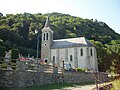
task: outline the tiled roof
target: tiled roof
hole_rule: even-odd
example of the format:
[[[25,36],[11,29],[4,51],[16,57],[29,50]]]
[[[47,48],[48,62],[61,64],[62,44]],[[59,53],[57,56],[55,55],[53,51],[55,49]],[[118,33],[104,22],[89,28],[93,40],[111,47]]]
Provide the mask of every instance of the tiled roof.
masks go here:
[[[74,47],[87,46],[91,46],[93,45],[84,38],[85,37],[81,37],[77,38],[71,38],[65,39],[53,40],[53,42],[51,46],[51,48],[63,48]]]

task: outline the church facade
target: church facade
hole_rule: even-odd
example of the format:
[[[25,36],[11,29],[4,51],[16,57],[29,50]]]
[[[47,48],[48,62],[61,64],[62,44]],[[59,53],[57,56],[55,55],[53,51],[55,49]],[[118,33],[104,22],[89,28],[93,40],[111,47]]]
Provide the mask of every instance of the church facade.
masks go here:
[[[72,68],[86,68],[93,71],[98,70],[97,59],[96,50],[94,46],[87,40],[84,37],[72,38],[65,39],[53,40],[53,32],[50,27],[50,23],[49,18],[48,16],[47,19],[45,23],[44,28],[42,30],[42,35],[41,52],[41,60],[43,60],[48,63],[51,62],[55,61],[55,64],[59,66],[60,66],[62,61],[64,60],[65,63],[69,63],[70,64]]]

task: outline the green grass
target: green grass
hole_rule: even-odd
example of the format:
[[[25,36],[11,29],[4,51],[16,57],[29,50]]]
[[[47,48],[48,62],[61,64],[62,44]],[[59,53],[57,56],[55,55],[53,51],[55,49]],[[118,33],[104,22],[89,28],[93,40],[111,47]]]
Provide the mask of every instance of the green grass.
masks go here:
[[[0,88],[0,90],[49,90],[62,89],[63,90],[63,88],[67,87],[71,87],[80,86],[94,84],[92,83],[65,83],[61,84],[50,84],[46,85],[34,86],[21,88]]]
[[[118,80],[116,80],[112,82],[113,88],[110,90],[120,90],[120,79]]]

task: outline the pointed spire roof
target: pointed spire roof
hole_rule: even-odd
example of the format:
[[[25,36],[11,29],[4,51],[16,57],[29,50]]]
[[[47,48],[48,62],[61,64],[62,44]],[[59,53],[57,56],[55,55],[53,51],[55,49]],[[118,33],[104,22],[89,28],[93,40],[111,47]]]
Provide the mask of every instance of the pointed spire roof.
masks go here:
[[[48,15],[44,26],[42,30],[42,32],[47,31],[51,31],[53,34],[53,32],[50,27],[50,24],[49,15]]]
[[[50,27],[50,23],[49,16],[47,16],[47,17],[44,28]]]

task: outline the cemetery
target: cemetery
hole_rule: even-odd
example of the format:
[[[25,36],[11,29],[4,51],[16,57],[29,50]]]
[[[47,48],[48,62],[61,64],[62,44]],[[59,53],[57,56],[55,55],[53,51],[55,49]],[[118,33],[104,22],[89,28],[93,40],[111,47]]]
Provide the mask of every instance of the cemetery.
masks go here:
[[[95,82],[95,72],[87,72],[67,70],[64,70],[64,61],[62,67],[57,67],[53,61],[51,64],[52,65],[45,64],[45,61],[43,64],[43,62],[38,64],[30,62],[32,60],[22,61],[19,59],[15,59],[13,64],[12,59],[8,57],[6,61],[6,58],[0,58],[2,60],[3,60],[0,65],[0,82],[0,87],[26,87],[30,86],[43,85],[57,83],[55,84],[66,83],[90,83],[88,82],[93,83]],[[97,76],[99,77],[99,80],[105,82],[109,81],[108,74],[103,73],[101,72],[97,72]],[[5,64],[4,68],[2,67],[1,67],[4,63]],[[4,56],[9,56],[8,53]],[[9,63],[11,63],[12,61],[12,64]],[[14,67],[16,68],[13,68]]]

